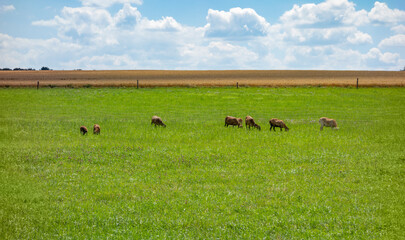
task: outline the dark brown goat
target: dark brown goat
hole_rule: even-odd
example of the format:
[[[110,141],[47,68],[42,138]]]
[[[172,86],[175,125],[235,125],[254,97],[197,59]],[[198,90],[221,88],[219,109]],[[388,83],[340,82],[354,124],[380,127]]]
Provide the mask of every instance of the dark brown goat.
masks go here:
[[[153,116],[152,118],[151,125],[154,124],[155,124],[155,128],[157,126],[161,126],[166,127],[166,126],[163,122],[161,118],[157,116]]]
[[[87,135],[88,130],[85,126],[81,126],[80,129],[81,134],[85,135],[86,133]]]
[[[251,127],[258,128],[256,129],[261,130],[261,127],[259,125],[255,123],[254,119],[250,116],[246,116],[245,121],[246,129],[248,126],[250,130]]]
[[[225,119],[225,126],[228,127],[229,125],[234,126],[238,126],[240,128],[244,127],[242,126],[243,120],[241,118],[237,118],[229,116],[228,115]]]
[[[289,131],[289,129],[283,121],[275,118],[274,118],[269,121],[270,125],[270,130],[271,132],[272,127],[275,132],[275,127],[279,127],[281,132],[283,127],[284,129],[285,127],[285,131]]]
[[[96,135],[100,134],[100,126],[97,124],[95,124],[93,128],[93,134],[98,134]]]

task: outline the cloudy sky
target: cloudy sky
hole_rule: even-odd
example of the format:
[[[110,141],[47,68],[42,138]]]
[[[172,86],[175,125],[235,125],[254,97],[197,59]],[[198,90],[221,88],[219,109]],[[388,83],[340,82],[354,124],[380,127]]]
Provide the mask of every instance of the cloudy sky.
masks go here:
[[[37,68],[45,66],[55,69],[183,69],[191,70],[210,69],[308,69],[331,70],[396,70],[403,69],[405,65],[405,0],[368,1],[364,0],[283,0],[206,0],[202,1],[176,0],[39,0],[32,1],[14,0],[0,0],[0,68],[8,67]]]

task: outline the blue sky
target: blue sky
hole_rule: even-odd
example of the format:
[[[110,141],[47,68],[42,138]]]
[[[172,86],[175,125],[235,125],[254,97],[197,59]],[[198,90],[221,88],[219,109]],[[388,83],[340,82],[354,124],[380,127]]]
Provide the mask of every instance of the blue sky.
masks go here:
[[[347,0],[286,0],[282,1],[236,0],[208,0],[202,1],[176,0],[39,0],[33,1],[11,0],[0,0],[0,68],[7,67],[38,68],[45,66],[55,69],[185,69],[189,70],[210,69],[308,69],[331,70],[396,70],[403,69],[405,65],[405,5],[402,0],[373,1]]]

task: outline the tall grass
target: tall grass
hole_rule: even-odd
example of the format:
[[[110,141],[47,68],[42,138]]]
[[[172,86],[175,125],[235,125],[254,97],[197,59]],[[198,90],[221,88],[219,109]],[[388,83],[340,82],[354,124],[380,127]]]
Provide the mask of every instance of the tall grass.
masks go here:
[[[404,88],[368,89],[316,88],[232,88],[78,89],[0,89],[0,239],[55,238],[212,238],[231,239],[240,238],[321,239],[404,238],[404,217],[405,129],[403,123],[405,119]],[[253,116],[263,131],[224,127],[224,118],[228,115],[238,117]],[[337,132],[327,128],[320,133],[318,119],[323,116],[335,118],[340,128]],[[274,117],[284,119],[290,132],[269,131],[268,120]],[[90,129],[95,122],[101,125],[101,134],[81,136],[78,128],[84,124]],[[161,116],[168,128],[156,128],[150,125],[151,115]]]

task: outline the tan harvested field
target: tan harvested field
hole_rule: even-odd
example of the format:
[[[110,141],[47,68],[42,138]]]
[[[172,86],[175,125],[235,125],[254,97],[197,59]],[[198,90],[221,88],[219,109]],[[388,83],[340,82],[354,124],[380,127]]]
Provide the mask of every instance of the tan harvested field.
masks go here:
[[[214,71],[182,71],[160,70],[149,70],[83,71],[77,70],[75,71],[0,71],[0,87],[36,87],[39,80],[41,87],[57,86],[60,87],[80,87],[84,86],[101,87],[118,87],[122,86],[131,87],[136,87],[139,79],[139,87],[159,87],[182,86],[190,87],[197,86],[236,86],[237,82],[241,86],[264,86],[268,87],[293,86],[338,86],[343,87],[356,86],[356,79],[359,78],[359,87],[370,87],[374,86],[381,87],[405,87],[405,71],[324,71],[302,70],[236,70]]]

